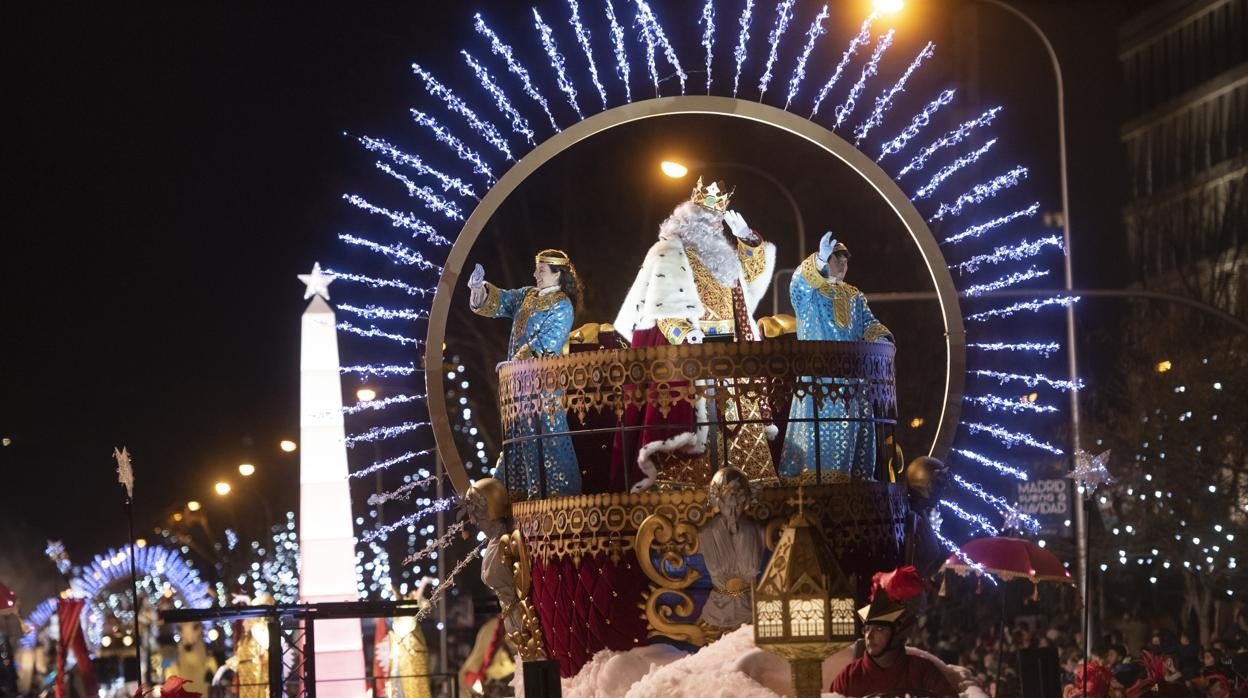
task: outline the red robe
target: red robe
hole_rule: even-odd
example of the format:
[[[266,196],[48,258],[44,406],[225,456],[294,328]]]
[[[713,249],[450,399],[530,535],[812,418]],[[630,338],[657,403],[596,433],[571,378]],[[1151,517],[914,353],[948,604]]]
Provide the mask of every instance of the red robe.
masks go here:
[[[934,663],[921,656],[907,654],[903,652],[898,661],[888,668],[879,667],[869,655],[865,655],[849,664],[832,682],[830,691],[852,698],[859,698],[878,692],[916,690],[927,691],[936,696],[956,696],[957,692]]]

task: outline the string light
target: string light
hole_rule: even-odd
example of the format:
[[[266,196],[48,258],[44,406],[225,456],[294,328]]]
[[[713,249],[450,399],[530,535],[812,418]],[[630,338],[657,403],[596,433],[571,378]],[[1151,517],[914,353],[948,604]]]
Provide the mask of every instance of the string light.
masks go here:
[[[351,406],[342,407],[342,414],[347,415],[353,415],[368,410],[379,411],[395,405],[426,401],[427,395],[397,395],[378,400],[361,401]]]
[[[891,45],[896,31],[891,28],[878,42],[869,60],[863,68],[858,80],[851,89],[844,103],[834,111],[835,117],[834,129],[839,129],[852,113],[856,106],[856,101],[865,87],[867,80],[878,73],[878,65],[881,58]]]
[[[458,563],[436,588],[429,598],[429,604],[422,608],[416,616],[416,621],[422,621],[430,615],[434,606],[439,603],[446,590],[454,586],[456,578],[465,567],[478,556],[485,544],[481,542],[462,559]]]
[[[953,452],[973,462],[993,469],[1002,474],[1008,475],[1022,481],[1028,481],[1030,476],[1024,471],[1002,462],[985,456],[976,452],[965,449],[953,449]]]
[[[585,54],[592,81],[599,94],[603,110],[607,109],[608,105],[604,87],[600,81],[596,63],[593,58],[591,43],[591,35],[588,29],[583,25],[579,13],[579,6],[577,0],[567,0],[570,11],[569,23],[573,29],[578,42]]]
[[[334,270],[327,269],[326,273],[334,275],[335,280],[343,280],[366,285],[372,288],[392,288],[413,296],[428,297],[436,293],[436,287],[417,287],[396,279],[389,279],[369,276]],[[437,268],[435,264],[429,268]]]
[[[429,421],[422,422],[407,422],[392,426],[379,426],[371,428],[362,434],[349,436],[343,441],[349,449],[360,443],[366,443],[392,439],[432,425]]]
[[[395,521],[364,532],[361,537],[366,542],[378,539],[384,539],[389,533],[417,522],[433,514],[449,510],[457,500],[454,496],[435,500],[430,504],[412,514],[406,515]]]
[[[376,462],[366,468],[350,473],[348,478],[361,478],[389,468],[394,465],[407,462],[430,455],[437,451],[434,449],[427,449],[419,451],[409,451],[399,456]]]
[[[646,0],[633,0],[638,9],[636,19],[641,28],[643,39],[647,45],[648,50],[649,66],[654,84],[656,96],[658,96],[658,80],[654,62],[654,57],[656,45],[662,47],[666,59],[675,71],[679,80],[681,95],[685,94],[687,75],[683,70],[673,47]]]
[[[413,168],[418,174],[431,176],[437,179],[442,185],[444,191],[454,191],[464,197],[478,198],[475,191],[468,185],[458,178],[451,177],[434,168],[427,166],[420,157],[406,153],[384,140],[363,136],[356,139],[370,152],[383,154],[396,163]]]
[[[991,343],[971,343],[966,346],[986,351],[998,351],[1031,352],[1038,353],[1047,358],[1061,347],[1057,342],[1029,342],[1013,343],[993,342]]]
[[[1018,210],[987,222],[975,225],[945,239],[943,243],[955,244],[969,238],[978,238],[984,234],[1018,218],[1034,216],[1039,211],[1039,203],[1035,202],[1025,209]]]
[[[1038,270],[1033,267],[1025,271],[1011,273],[991,282],[969,286],[961,293],[965,296],[973,297],[1009,287],[1025,281],[1045,276],[1050,273],[1048,269]]]
[[[923,169],[928,161],[937,151],[956,145],[977,128],[990,124],[1003,108],[998,106],[989,109],[976,118],[963,123],[927,146],[898,173],[897,178],[899,179],[909,172]]]
[[[1040,523],[1037,519],[1019,510],[1001,497],[988,493],[977,483],[968,481],[956,474],[952,474],[954,482],[965,490],[972,493],[985,502],[995,507],[999,513],[1007,514],[1007,518],[1012,522],[1020,522],[1023,528],[1033,533],[1040,530]]]
[[[939,185],[961,169],[979,160],[998,141],[994,138],[988,141],[978,149],[967,155],[960,157],[952,163],[942,168],[935,173],[928,183],[915,192],[915,199],[924,199],[931,195]]]
[[[1061,456],[1064,452],[1059,448],[1048,443],[1040,441],[1031,435],[1023,432],[1014,432],[998,425],[987,425],[976,422],[962,422],[972,433],[986,433],[997,439],[1008,448],[1021,444],[1053,453]]]
[[[434,244],[449,245],[450,241],[438,233],[435,228],[407,212],[397,212],[372,204],[361,196],[344,194],[342,198],[355,206],[371,213],[389,218],[392,226],[409,230],[415,234],[424,235]],[[409,179],[396,172],[386,164],[378,162],[376,166],[384,172],[393,176],[407,186],[410,194],[419,198],[427,204],[430,209],[442,213],[452,220],[462,220],[462,214],[458,206],[435,194],[427,187],[418,187]]]
[[[801,82],[805,80],[807,62],[818,38],[827,33],[824,23],[829,16],[828,6],[825,2],[819,13],[806,32],[806,42],[796,64],[788,85],[788,92],[784,109],[788,110],[800,86]]]
[[[747,0],[739,18],[738,23],[740,28],[737,45],[734,51],[734,56],[736,68],[733,85],[733,97],[737,96],[743,64],[747,56],[746,51],[754,4],[754,0]]]
[[[412,64],[411,68],[422,80],[427,91],[433,96],[439,99],[453,112],[460,115],[471,127],[477,133],[488,143],[500,152],[509,161],[515,161],[507,143],[495,125],[482,119],[460,98],[452,91],[437,80],[432,74],[425,70],[418,64]]]
[[[855,146],[864,140],[871,130],[882,123],[884,115],[892,105],[892,101],[897,94],[903,91],[906,83],[915,70],[927,59],[934,55],[934,43],[929,41],[925,46],[916,56],[899,79],[894,83],[892,87],[885,91],[877,98],[871,115],[855,129]]]
[[[949,510],[963,520],[976,526],[991,536],[997,536],[999,533],[999,529],[989,521],[986,517],[969,512],[949,500],[941,499],[939,504]]]
[[[778,53],[780,40],[787,29],[793,17],[793,8],[794,0],[782,0],[776,4],[776,18],[768,38],[768,44],[770,48],[764,71],[759,84],[759,101],[761,102],[767,90],[772,77],[772,69]]]
[[[987,199],[994,197],[1004,190],[1014,187],[1029,175],[1026,167],[1018,166],[1009,171],[992,179],[988,182],[976,185],[969,191],[959,196],[952,204],[942,203],[937,211],[929,220],[936,221],[942,220],[946,215],[959,215],[966,206],[981,203]]]
[[[486,24],[481,14],[477,12],[474,16],[474,27],[477,32],[490,41],[491,51],[496,55],[503,58],[510,72],[521,80],[524,92],[532,99],[539,104],[547,116],[553,129],[557,132],[561,131],[550,110],[547,100],[534,88],[528,71],[515,60],[511,47],[500,40],[496,33]]]
[[[991,412],[997,410],[1010,412],[1015,414],[1026,411],[1040,413],[1052,413],[1058,411],[1056,407],[1050,405],[1038,404],[1026,399],[1004,398],[990,394],[979,396],[967,396],[966,400],[982,407]]]
[[[349,195],[344,194],[343,199],[362,210],[389,218],[393,227],[405,228],[412,231],[415,235],[423,235],[431,242],[438,245],[449,246],[451,241],[440,234],[434,227],[408,212],[396,212],[372,204],[362,197],[353,194]],[[442,213],[452,220],[462,220],[462,214],[458,206],[437,195],[427,187],[415,185],[410,179],[394,170],[387,163],[377,162],[376,167],[399,181],[408,189],[409,195],[420,199],[432,210]]]
[[[340,373],[347,374],[354,374],[371,375],[381,377],[385,377],[395,375],[411,375],[419,371],[413,364],[403,365],[369,365],[359,365],[340,367]]]
[[[821,88],[817,95],[809,118],[813,118],[817,113],[824,99],[839,80],[850,61],[859,49],[870,41],[870,29],[876,15],[872,12],[864,21],[859,31],[851,40],[844,52],[832,75]]]
[[[966,316],[966,320],[975,321],[985,321],[995,317],[1007,317],[1022,311],[1034,312],[1050,306],[1068,307],[1079,301],[1080,297],[1074,296],[1072,297],[1055,297],[1019,302],[1002,308],[992,309]]]
[[[456,151],[457,156],[471,164],[475,172],[484,176],[488,179],[491,185],[496,181],[496,177],[477,152],[468,147],[457,137],[451,133],[430,116],[416,109],[410,109],[410,113],[417,124],[423,126],[433,133],[436,139]]]
[[[425,319],[429,318],[429,310],[424,308],[402,308],[394,309],[371,305],[362,308],[347,304],[338,304],[337,309],[365,318],[395,320],[408,320],[412,321]]]
[[[465,50],[460,50],[461,54],[481,85],[492,97],[494,103],[509,120],[513,131],[523,136],[530,145],[536,145],[534,138],[535,134],[526,118],[521,115],[487,69]]]
[[[605,12],[609,21],[614,53],[616,60],[616,74],[621,80],[625,88],[626,102],[631,103],[630,70],[624,42],[624,31],[617,19],[611,0],[605,0]]]
[[[447,528],[444,534],[421,550],[409,556],[403,560],[403,565],[410,565],[428,557],[433,553],[442,551],[453,542],[461,533],[465,527],[465,521],[457,521]]]
[[[559,51],[553,37],[553,31],[543,20],[537,8],[533,6],[532,10],[535,26],[539,33],[541,41],[549,62],[556,74],[556,84],[565,95],[570,105],[577,114],[578,119],[584,119],[584,115],[580,109],[574,84],[566,77],[566,62],[563,56]]]
[[[441,273],[442,267],[426,259],[422,254],[399,243],[392,245],[385,245],[353,235],[343,233],[338,235],[339,239],[348,244],[364,247],[369,250],[383,255],[392,260],[405,265],[414,266],[422,270],[435,270]],[[341,278],[347,278],[346,274]],[[386,285],[379,283],[375,285]]]
[[[1017,261],[1040,254],[1047,247],[1051,246],[1064,248],[1061,236],[1054,235],[1034,241],[1024,240],[1017,244],[996,247],[991,253],[978,255],[950,267],[959,271],[972,273],[978,270],[982,265],[993,265],[1008,261]]]
[[[337,329],[367,338],[379,338],[397,342],[401,344],[415,346],[423,343],[420,339],[394,333],[387,332],[373,326],[366,328],[356,326],[348,322],[342,321],[336,325]]]
[[[368,504],[375,506],[391,501],[402,500],[406,500],[414,490],[426,487],[436,483],[439,478],[436,475],[413,481],[403,485],[396,489],[391,491],[380,493],[375,493],[368,498]]]
[[[998,584],[995,576],[988,572],[986,568],[981,564],[974,561],[961,550],[956,544],[943,534],[938,526],[933,526],[930,530],[946,550],[959,559],[962,563],[975,570],[981,579],[988,579],[994,586]]]
[[[1002,384],[1011,381],[1021,382],[1033,388],[1039,385],[1045,385],[1054,389],[1066,391],[1082,389],[1083,385],[1081,380],[1073,382],[1068,380],[1052,379],[1042,374],[1024,375],[983,369],[970,371],[970,374],[998,379]]]
[[[706,0],[703,6],[699,22],[704,28],[702,39],[702,44],[705,54],[706,90],[709,96],[712,85],[712,66],[715,25],[715,15],[714,0]]]

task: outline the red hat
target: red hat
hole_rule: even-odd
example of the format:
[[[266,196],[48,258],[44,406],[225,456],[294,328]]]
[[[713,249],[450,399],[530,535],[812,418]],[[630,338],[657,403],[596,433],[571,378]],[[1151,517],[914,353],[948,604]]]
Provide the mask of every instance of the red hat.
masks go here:
[[[1089,665],[1083,664],[1076,668],[1073,686],[1077,692],[1083,690],[1085,669],[1087,674],[1087,698],[1104,698],[1108,693],[1112,677],[1109,668],[1099,663],[1093,663]]]
[[[873,576],[871,599],[870,604],[859,609],[858,614],[864,623],[891,623],[900,624],[910,619],[911,615],[921,609],[926,586],[914,566],[902,566],[890,572],[877,573]]]

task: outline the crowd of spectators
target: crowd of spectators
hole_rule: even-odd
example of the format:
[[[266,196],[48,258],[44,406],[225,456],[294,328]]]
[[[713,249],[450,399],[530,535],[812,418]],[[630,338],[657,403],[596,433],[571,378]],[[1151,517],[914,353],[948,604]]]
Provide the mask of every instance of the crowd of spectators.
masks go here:
[[[1248,697],[1248,610],[1237,604],[1214,637],[1202,644],[1197,633],[1180,628],[1175,619],[1164,616],[1139,617],[1128,613],[1096,630],[1099,640],[1093,644],[1088,675],[1087,698],[1129,698],[1157,694],[1189,698]],[[981,609],[972,613],[932,613],[911,638],[912,645],[930,652],[947,662],[971,669],[990,696],[1021,696],[1020,676],[1027,672],[1018,662],[1041,662],[1040,655],[1056,656],[1065,698],[1082,698],[1084,649],[1079,619],[1067,614],[1011,614],[1002,634],[1000,608],[995,615]]]

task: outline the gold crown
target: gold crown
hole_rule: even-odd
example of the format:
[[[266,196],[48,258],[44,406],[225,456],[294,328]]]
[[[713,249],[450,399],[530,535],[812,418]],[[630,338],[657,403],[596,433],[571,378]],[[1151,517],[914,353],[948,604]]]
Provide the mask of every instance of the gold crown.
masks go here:
[[[541,263],[559,266],[570,266],[570,258],[564,251],[555,249],[543,249],[536,255],[535,260],[537,263]]]
[[[702,177],[699,177],[696,185],[692,192],[690,201],[698,205],[718,213],[723,213],[728,209],[731,197],[735,191],[735,187],[730,191],[725,191],[726,186],[722,181],[714,182],[704,187]]]

